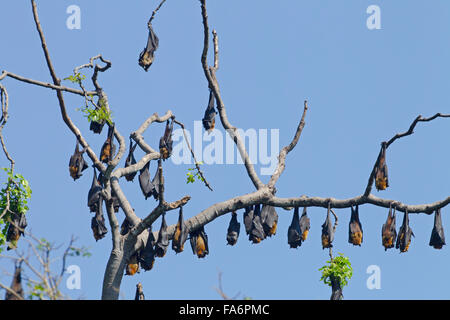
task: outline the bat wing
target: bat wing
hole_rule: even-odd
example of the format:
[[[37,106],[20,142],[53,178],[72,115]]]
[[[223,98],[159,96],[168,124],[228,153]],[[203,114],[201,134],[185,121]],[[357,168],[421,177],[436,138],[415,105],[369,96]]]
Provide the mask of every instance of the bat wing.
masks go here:
[[[158,168],[152,181],[153,188],[153,192],[152,193],[155,200],[158,200],[159,196],[160,174],[160,170],[158,165]]]
[[[291,224],[288,229],[288,243],[290,246],[290,248],[296,248],[301,245],[301,238],[300,221],[299,216],[298,207],[295,207],[293,216]]]
[[[429,245],[434,247],[436,249],[441,249],[444,244],[445,246],[445,239],[444,230],[443,228],[441,216],[440,209],[437,209],[435,213],[433,230],[431,235]]]
[[[103,215],[102,203],[103,199],[101,197],[99,200],[98,209],[95,215],[91,220],[91,229],[92,229],[95,240],[97,241],[103,238],[104,238],[107,233],[107,229],[105,223],[105,219]]]
[[[300,230],[302,238],[302,241],[305,241],[309,232],[310,226],[310,220],[308,216],[307,217],[307,212],[306,207],[304,207],[302,215],[300,219]]]
[[[167,230],[167,226],[165,218],[165,213],[163,213],[161,227],[158,234],[158,238],[156,243],[155,246],[155,255],[158,257],[164,257],[167,251],[167,249],[169,245],[169,234]]]
[[[183,218],[183,207],[180,207],[179,216],[178,222],[177,223],[176,228],[172,242],[172,249],[177,253],[181,253],[184,249],[184,244],[187,238],[187,228]]]
[[[209,132],[213,130],[215,126],[215,120],[216,112],[214,108],[215,99],[214,95],[212,91],[210,91],[208,107],[205,111],[204,118],[202,119],[203,127]]]
[[[141,171],[139,177],[139,184],[145,198],[146,199],[152,195],[154,190],[154,187],[150,180],[149,168],[150,162],[150,160],[144,167]]]
[[[263,205],[261,212],[261,219],[265,234],[270,237],[276,233],[278,219],[278,215],[274,207],[269,205]]]
[[[229,224],[227,232],[227,244],[231,245],[232,246],[236,244],[239,236],[240,230],[240,224],[237,220],[237,214],[233,211],[232,216],[232,217]]]
[[[140,264],[142,268],[146,271],[148,271],[152,269],[155,261],[155,244],[156,242],[151,229],[150,227],[149,232],[149,236],[147,240],[147,242],[143,250],[141,250],[140,259]]]
[[[91,212],[96,212],[98,207],[99,199],[101,196],[102,188],[97,178],[95,167],[94,168],[94,172],[93,179],[90,190],[89,189],[88,195],[88,199],[87,203],[89,208]]]

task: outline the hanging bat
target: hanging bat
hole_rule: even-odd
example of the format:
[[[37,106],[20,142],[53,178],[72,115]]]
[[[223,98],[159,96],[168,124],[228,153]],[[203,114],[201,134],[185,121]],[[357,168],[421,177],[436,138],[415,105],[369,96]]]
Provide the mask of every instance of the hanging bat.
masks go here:
[[[101,196],[98,201],[97,211],[96,212],[94,217],[92,217],[91,222],[91,229],[92,229],[95,240],[97,241],[103,238],[104,238],[107,233],[107,229],[105,225],[105,219],[103,215],[103,207],[102,203],[103,199]]]
[[[143,288],[141,283],[139,283],[136,285],[136,289],[135,300],[145,300],[145,296],[143,292]]]
[[[331,248],[333,247],[332,243],[334,239],[334,228],[333,228],[330,216],[330,211],[331,209],[329,205],[328,207],[327,216],[325,221],[322,226],[322,237],[321,235],[323,249],[327,248]]]
[[[308,216],[307,215],[307,211],[306,207],[304,207],[302,215],[300,219],[300,224],[301,238],[302,242],[306,240],[309,232],[310,226],[310,220]]]
[[[236,212],[232,212],[232,217],[229,224],[227,232],[227,244],[232,246],[236,244],[239,236],[240,230],[240,224],[237,220],[237,216]]]
[[[390,248],[394,248],[394,243],[397,237],[396,226],[396,222],[395,207],[393,211],[392,212],[392,207],[390,206],[386,222],[383,224],[382,229],[382,244],[385,248],[385,251]]]
[[[184,244],[188,236],[187,226],[186,225],[183,219],[183,208],[181,205],[179,212],[179,217],[175,230],[174,236],[172,242],[172,249],[177,253],[181,253],[184,249]]]
[[[104,125],[105,125],[105,120],[99,122],[99,121],[92,120],[90,124],[90,130],[97,134],[100,134],[102,130]]]
[[[203,225],[201,228],[197,230],[190,233],[190,242],[193,253],[193,254],[197,254],[198,258],[204,258],[208,253],[209,255],[208,242],[208,238],[204,230],[204,229]]]
[[[246,234],[249,235],[252,227],[252,222],[254,215],[254,211],[252,206],[245,208],[244,217],[244,223]]]
[[[133,147],[133,144],[131,138],[130,139],[130,146],[129,153],[126,159],[125,164],[125,168],[130,166],[136,164],[136,161],[133,153],[137,145],[137,142]],[[128,181],[133,181],[135,176],[137,173],[138,172],[135,172],[125,175],[125,179]]]
[[[147,72],[149,68],[152,64],[154,60],[154,53],[157,49],[159,44],[159,40],[155,33],[154,32],[151,24],[148,25],[149,33],[149,34],[146,47],[144,49],[140,54],[139,59],[139,65]]]
[[[99,202],[99,198],[102,197],[102,187],[98,179],[97,180],[96,170],[94,166],[94,171],[93,180],[90,188],[88,194],[88,199],[87,203],[89,208],[90,208],[90,212],[96,212],[98,207]]]
[[[14,213],[11,214],[10,218],[8,218],[9,222],[9,224],[6,235],[6,240],[8,244],[7,250],[17,249],[17,243],[21,235],[24,235],[24,231],[27,226],[27,222],[24,214],[14,212]]]
[[[411,240],[411,236],[415,236],[412,230],[409,225],[409,219],[407,210],[406,210],[404,215],[402,224],[400,228],[396,243],[396,249],[400,249],[400,252],[407,252],[409,248]]]
[[[383,190],[385,190],[388,186],[389,188],[388,177],[388,171],[386,163],[386,143],[384,142],[383,141],[379,156],[379,160],[377,165],[375,169],[375,184],[378,191]]]
[[[212,90],[210,90],[209,101],[207,108],[205,112],[204,117],[202,120],[203,126],[204,127],[206,131],[210,132],[214,129],[215,125],[215,118],[216,112],[214,108],[215,98],[214,94],[213,94]]]
[[[160,169],[158,165],[158,168],[153,179],[152,180],[152,184],[154,187],[153,192],[153,196],[155,200],[158,200],[159,196],[160,180]]]
[[[120,235],[124,236],[131,230],[131,226],[127,218],[125,216],[125,218],[121,225],[120,231]]]
[[[79,143],[77,139],[76,146],[74,153],[70,158],[69,165],[69,169],[70,175],[74,180],[74,181],[81,177],[82,175],[82,171],[83,171],[89,167],[83,157],[83,153],[85,152],[85,149],[84,149],[80,151],[79,148]]]
[[[172,147],[173,143],[172,138],[173,125],[173,121],[167,120],[165,130],[163,137],[161,137],[159,145],[161,158],[164,160],[170,157],[172,153]]]
[[[288,229],[288,234],[287,232],[288,239],[288,243],[290,246],[290,248],[296,248],[301,245],[302,239],[300,227],[300,223],[299,212],[298,207],[295,207],[293,216],[291,224]]]
[[[153,233],[151,227],[148,229],[149,234],[146,245],[145,245],[144,249],[141,250],[140,259],[140,266],[146,271],[148,271],[152,269],[154,265],[155,259],[155,245],[156,241],[153,235]]]
[[[277,225],[278,219],[278,215],[276,212],[274,207],[269,205],[263,205],[262,209],[261,210],[261,219],[265,234],[270,237],[276,234]]]
[[[254,208],[254,212],[251,229],[250,232],[249,239],[253,244],[259,243],[266,238],[266,237],[262,223],[261,218],[260,204],[256,204]]]
[[[436,249],[442,249],[443,245],[445,245],[445,239],[444,230],[442,224],[441,213],[441,209],[437,209],[435,212],[434,223],[434,225],[430,239],[429,245],[434,247]]]
[[[118,198],[114,190],[111,187],[111,197],[113,205],[114,211],[116,214],[119,211],[120,207],[120,203]]]
[[[167,226],[165,218],[165,213],[163,213],[162,216],[162,220],[161,227],[158,234],[158,238],[155,245],[155,253],[156,257],[164,257],[166,253],[167,249],[169,245],[169,234],[167,230]]]
[[[20,297],[24,298],[24,293],[23,288],[21,282],[21,272],[22,270],[21,265],[22,261],[21,259],[20,263],[16,263],[15,267],[15,271],[13,277],[10,287],[10,289],[16,293],[17,295],[13,294],[7,290],[6,289],[5,300],[20,300],[19,296]]]
[[[126,275],[128,275],[132,276],[137,273],[139,273],[139,254],[138,252],[134,252],[130,257],[127,263],[126,270]]]
[[[114,123],[110,126],[109,126],[107,138],[103,145],[101,149],[100,156],[100,161],[101,161],[107,164],[108,162],[112,161],[113,158],[115,153],[116,147],[114,143],[113,144],[114,136],[114,129],[115,125]]]
[[[358,206],[357,204],[355,210],[354,210],[352,205],[351,207],[351,218],[349,224],[349,237],[348,242],[356,246],[356,245],[360,246],[363,241],[363,231],[361,223],[359,219],[359,211]]]
[[[149,169],[150,161],[140,170],[139,181],[140,187],[144,195],[145,199],[146,199],[154,194],[155,188],[151,181],[150,180],[150,176]]]

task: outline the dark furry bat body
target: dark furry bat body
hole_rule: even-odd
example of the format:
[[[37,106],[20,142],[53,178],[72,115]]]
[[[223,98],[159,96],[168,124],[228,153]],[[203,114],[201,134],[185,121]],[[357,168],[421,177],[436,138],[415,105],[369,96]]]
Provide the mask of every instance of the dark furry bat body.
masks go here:
[[[385,248],[385,251],[390,248],[392,248],[395,246],[395,242],[397,237],[396,226],[396,222],[395,207],[393,211],[391,206],[390,207],[387,218],[386,222],[383,224],[382,229],[382,244]]]
[[[163,137],[161,137],[159,145],[160,151],[160,155],[163,160],[167,159],[171,156],[172,152],[172,147],[173,143],[172,138],[173,124],[173,120],[167,120],[165,130]]]
[[[154,32],[151,24],[148,25],[149,33],[146,47],[144,49],[140,54],[139,59],[139,65],[147,72],[149,68],[152,64],[154,60],[154,53],[157,49],[159,44],[159,40],[155,33]]]
[[[265,235],[270,237],[276,234],[277,225],[278,219],[278,215],[274,207],[269,205],[263,205],[261,211],[261,219]]]
[[[195,254],[200,258],[204,258],[209,252],[208,243],[208,239],[207,235],[204,230],[204,229],[203,225],[201,228],[190,233],[190,242],[193,253],[194,254]]]
[[[15,213],[15,212],[11,214],[10,219],[11,220],[8,227],[6,235],[6,240],[8,244],[7,250],[17,249],[17,243],[20,237],[20,236],[24,235],[24,231],[27,226],[27,222],[24,214],[20,213]]]
[[[119,211],[120,207],[120,203],[118,198],[114,190],[111,187],[111,199],[113,204],[114,212],[117,213]]]
[[[132,276],[137,273],[139,273],[139,254],[138,252],[134,252],[130,257],[127,263],[126,269],[126,273],[124,274]]]
[[[207,108],[205,112],[204,117],[202,120],[203,126],[206,131],[210,132],[214,129],[215,125],[215,120],[216,112],[214,106],[215,102],[215,98],[213,93],[210,89],[209,102]]]
[[[442,249],[443,245],[445,245],[445,239],[444,230],[442,224],[441,213],[441,209],[437,209],[435,212],[434,222],[434,226],[431,235],[429,243],[429,245],[434,247],[436,249]]]
[[[330,207],[328,207],[327,216],[325,221],[322,226],[322,237],[321,235],[323,249],[333,247],[332,243],[334,239],[334,228],[333,228],[330,216]]]
[[[359,219],[359,208],[357,204],[355,209],[354,210],[352,205],[351,210],[351,218],[349,224],[349,235],[348,242],[356,246],[356,245],[361,246],[361,245],[363,241],[363,231],[361,223]]]
[[[375,169],[375,184],[378,191],[383,190],[385,190],[388,186],[389,188],[388,175],[388,169],[386,163],[386,143],[383,143],[380,151],[378,164]]]
[[[249,239],[253,244],[259,243],[266,238],[266,237],[262,223],[261,214],[260,204],[256,204],[254,208],[254,213],[250,232]]]
[[[396,243],[396,249],[400,249],[400,252],[407,252],[409,248],[411,241],[411,236],[415,236],[412,230],[409,225],[409,219],[407,210],[406,210],[404,215],[402,224],[399,231]]]
[[[172,242],[172,249],[177,253],[181,253],[184,249],[184,244],[187,239],[188,235],[188,233],[186,225],[183,218],[183,207],[180,207],[178,221],[175,230],[174,236]]]
[[[150,226],[149,230],[149,234],[147,242],[145,246],[141,251],[140,258],[140,266],[146,271],[148,271],[152,269],[154,265],[155,259],[155,245],[156,241],[153,235],[153,233],[151,228]]]
[[[114,139],[114,126],[115,128],[114,122],[109,128],[107,138],[103,145],[101,149],[100,156],[100,161],[101,161],[107,164],[109,162],[114,158],[116,147],[113,141]]]
[[[296,248],[302,244],[302,242],[306,240],[310,227],[310,220],[307,216],[307,211],[305,206],[303,212],[301,218],[299,218],[299,212],[298,207],[295,207],[294,212],[293,218],[291,224],[288,229],[288,243],[290,246],[290,248]]]
[[[244,223],[246,234],[249,235],[252,227],[252,222],[254,215],[253,205],[245,208],[244,217]]]
[[[16,293],[17,295],[14,294],[6,290],[5,299],[6,300],[20,300],[20,298],[18,297],[24,298],[24,293],[21,281],[21,273],[22,269],[21,267],[21,263],[16,263],[15,267],[15,271],[13,277],[10,287],[10,289]]]
[[[145,199],[152,196],[153,195],[155,191],[155,187],[150,180],[150,175],[149,171],[150,161],[140,170],[139,181],[140,187],[144,195]]]
[[[125,164],[125,168],[130,166],[136,164],[136,161],[133,153],[137,145],[137,142],[134,146],[133,144],[131,138],[130,141],[130,146],[129,153],[126,159]],[[137,172],[135,172],[125,175],[125,179],[128,181],[133,181],[135,176],[136,176]]]
[[[162,216],[162,220],[161,227],[158,234],[158,238],[155,245],[155,253],[156,257],[164,257],[167,251],[167,249],[169,245],[169,235],[165,218],[165,213],[163,213]]]
[[[99,198],[102,197],[102,187],[98,179],[97,178],[95,167],[94,166],[94,171],[93,180],[90,188],[88,194],[88,199],[87,203],[89,208],[90,208],[90,212],[96,212],[98,207],[99,202]]]
[[[92,229],[95,240],[97,241],[103,238],[104,238],[107,233],[107,229],[105,223],[105,219],[103,213],[103,197],[100,197],[98,201],[97,210],[94,217],[92,217],[91,222],[91,229]]]
[[[240,224],[237,220],[237,216],[236,212],[232,212],[232,216],[227,230],[227,244],[232,246],[236,244],[239,236],[240,230]]]
[[[160,169],[158,165],[158,168],[153,179],[152,180],[152,184],[154,188],[153,191],[153,196],[155,200],[158,200],[159,196],[160,189],[159,191],[160,185]]]
[[[89,167],[83,157],[83,153],[85,152],[85,149],[84,149],[80,151],[79,148],[79,143],[77,139],[75,150],[74,153],[70,158],[69,165],[69,169],[70,175],[74,180],[74,181],[81,177],[82,175],[82,171],[83,171]]]

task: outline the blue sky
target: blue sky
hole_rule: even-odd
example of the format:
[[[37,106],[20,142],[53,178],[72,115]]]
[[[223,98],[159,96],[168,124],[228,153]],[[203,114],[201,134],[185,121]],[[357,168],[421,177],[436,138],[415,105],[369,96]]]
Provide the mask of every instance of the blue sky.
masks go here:
[[[230,121],[239,128],[279,129],[281,147],[290,142],[301,115],[304,99],[308,99],[310,107],[302,137],[296,149],[288,156],[286,170],[277,185],[278,197],[288,197],[301,195],[346,198],[362,194],[382,142],[407,129],[416,115],[430,116],[438,112],[449,113],[450,44],[446,36],[450,26],[450,5],[449,1],[384,0],[308,1],[228,0],[207,2],[210,26],[218,31],[220,44],[220,68],[217,75]],[[200,64],[203,36],[199,1],[167,0],[152,24],[160,40],[154,63],[146,74],[136,61],[147,40],[146,22],[159,1],[134,1],[130,2],[61,0],[38,2],[38,10],[55,68],[60,79],[70,75],[74,67],[88,62],[89,58],[100,53],[112,62],[112,69],[98,78],[108,95],[117,127],[126,138],[151,114],[171,109],[190,131],[202,117],[208,101],[207,84]],[[308,239],[298,250],[288,248],[286,233],[293,213],[280,209],[277,235],[255,246],[248,241],[243,229],[236,247],[226,246],[226,231],[230,216],[223,216],[206,226],[211,254],[202,261],[192,254],[189,246],[177,257],[171,249],[165,258],[157,260],[153,270],[133,277],[123,276],[121,299],[133,299],[136,283],[141,281],[148,299],[220,299],[215,290],[219,270],[223,272],[224,291],[231,296],[239,292],[255,299],[329,299],[331,290],[320,282],[319,268],[328,260],[328,251],[321,248],[320,235],[326,209],[310,208],[311,228]],[[9,151],[16,160],[16,170],[29,179],[33,192],[28,218],[30,230],[36,235],[58,243],[67,242],[72,234],[79,237],[78,244],[90,247],[92,258],[74,258],[68,263],[79,265],[82,272],[82,290],[65,290],[72,298],[98,299],[111,246],[110,234],[96,244],[90,228],[91,214],[85,204],[92,177],[90,169],[75,183],[69,175],[68,162],[76,141],[61,119],[55,92],[7,79],[4,83],[10,94],[10,119],[4,131]],[[336,211],[339,217],[333,252],[343,252],[352,262],[354,275],[344,293],[345,299],[448,299],[448,247],[439,251],[427,246],[433,224],[433,216],[410,215],[410,224],[415,234],[408,253],[400,254],[397,249],[385,252],[381,244],[381,228],[388,210],[364,204],[359,210],[364,232],[363,247],[354,247],[346,242],[350,209]],[[372,191],[378,196],[413,204],[431,203],[449,196],[449,120],[438,119],[418,126],[414,135],[398,141],[389,148],[387,158],[391,188],[383,192]],[[0,5],[2,44],[0,68],[26,77],[51,82],[33,20],[29,1],[3,1]],[[200,183],[186,185],[186,172],[190,165],[178,165],[165,161],[166,200],[175,200],[187,194],[193,197],[183,212],[188,219],[210,205],[254,190],[242,165],[204,165],[204,171],[215,192],[210,192]],[[64,94],[69,114],[94,149],[99,151],[105,138],[88,131],[89,124],[77,109],[84,103],[80,97]],[[154,199],[143,199],[136,177],[135,183],[121,182],[122,188],[140,217],[144,217],[155,205]],[[81,30],[66,29],[66,8],[73,3],[81,7]],[[381,8],[381,30],[368,30],[366,8],[373,3]],[[368,290],[366,268],[377,264],[381,270],[381,290]],[[146,140],[156,147],[164,126],[153,126],[145,134]],[[448,208],[443,208],[444,228],[448,229]],[[177,212],[167,214],[168,223],[176,223]],[[11,270],[12,263],[2,260],[0,268]],[[0,157],[0,167],[8,166],[7,159]],[[403,214],[396,217],[399,226]]]

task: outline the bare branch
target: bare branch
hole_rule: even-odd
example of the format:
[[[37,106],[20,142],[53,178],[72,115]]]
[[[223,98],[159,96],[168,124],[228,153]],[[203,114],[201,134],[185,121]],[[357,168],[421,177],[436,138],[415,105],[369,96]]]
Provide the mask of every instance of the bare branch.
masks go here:
[[[208,182],[204,176],[204,175],[195,156],[193,149],[192,149],[188,139],[186,133],[185,129],[184,124],[176,120],[173,121],[180,126],[182,128],[184,137],[188,148],[190,150],[192,157],[194,160],[195,166],[197,170],[198,173],[202,179],[206,187],[212,191],[214,191],[213,190]]]
[[[155,10],[153,11],[151,16],[148,22],[148,25],[150,25],[155,16],[155,15],[157,12],[162,6],[165,2],[167,0],[162,0],[161,2]]]
[[[271,178],[268,184],[268,188],[273,188],[275,184],[281,175],[285,168],[285,160],[288,153],[297,145],[305,124],[305,118],[308,107],[307,101],[305,99],[304,104],[304,108],[302,117],[300,122],[297,128],[297,130],[293,139],[289,145],[284,147],[280,152],[278,158],[278,165]]]

